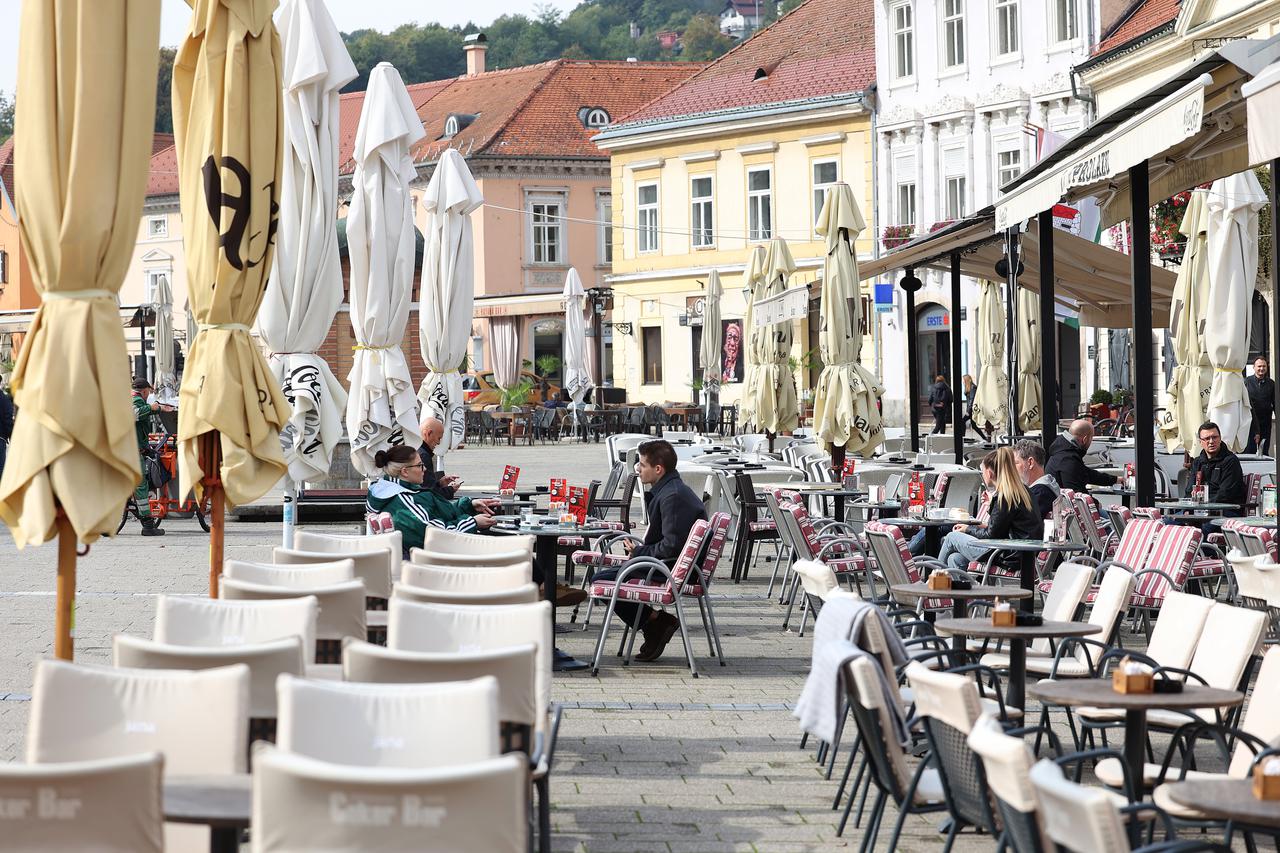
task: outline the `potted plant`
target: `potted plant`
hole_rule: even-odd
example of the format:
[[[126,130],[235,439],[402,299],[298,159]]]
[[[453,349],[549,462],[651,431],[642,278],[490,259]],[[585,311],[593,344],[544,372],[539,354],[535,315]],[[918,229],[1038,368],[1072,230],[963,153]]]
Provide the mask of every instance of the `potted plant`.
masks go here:
[[[892,250],[911,241],[913,234],[914,226],[910,224],[889,225],[882,230],[882,244],[886,250]]]
[[[546,401],[549,388],[549,377],[554,374],[560,369],[562,362],[560,358],[554,355],[547,354],[536,358],[536,371],[540,378],[539,388],[542,402]]]
[[[499,404],[500,410],[511,412],[516,411],[529,402],[529,396],[533,388],[533,382],[526,377],[522,377],[511,386],[506,388],[499,388],[500,399]]]
[[[1117,388],[1112,390],[1112,396],[1113,400],[1111,408],[1111,416],[1118,419],[1122,410],[1133,403],[1133,395],[1132,391],[1122,388]]]
[[[1112,393],[1106,389],[1099,388],[1091,395],[1090,400],[1089,413],[1095,422],[1101,420],[1105,419],[1110,416],[1111,406],[1114,401]]]

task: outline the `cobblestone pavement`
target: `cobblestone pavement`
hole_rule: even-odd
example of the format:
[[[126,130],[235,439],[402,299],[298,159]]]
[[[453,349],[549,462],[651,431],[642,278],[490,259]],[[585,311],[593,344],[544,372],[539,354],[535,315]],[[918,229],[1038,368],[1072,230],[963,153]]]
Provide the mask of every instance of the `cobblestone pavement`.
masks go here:
[[[557,675],[553,697],[566,706],[552,782],[556,851],[653,851],[711,853],[719,851],[829,851],[857,847],[862,837],[852,827],[846,839],[835,838],[836,813],[829,809],[837,782],[825,780],[810,751],[798,750],[798,730],[789,712],[807,673],[810,639],[781,631],[782,608],[764,597],[770,564],[759,563],[751,580],[738,586],[721,581],[714,600],[728,666],[716,665],[700,632],[692,637],[701,677],[691,678],[676,638],[660,662],[623,667],[615,656],[606,656],[599,677],[584,673]],[[166,537],[142,539],[134,521],[117,540],[98,542],[80,562],[76,633],[77,661],[109,663],[111,636],[120,632],[150,636],[155,593],[202,595],[207,589],[207,537],[194,522],[168,520]],[[21,759],[34,660],[51,654],[55,549],[51,545],[18,552],[7,532],[0,529],[0,621],[6,632],[0,655],[0,760]],[[449,458],[450,468],[478,486],[493,484],[502,463],[520,464],[529,483],[557,473],[580,479],[605,473],[603,445],[472,449]],[[225,554],[230,558],[262,558],[279,538],[278,524],[228,523]],[[941,850],[936,817],[909,819],[898,850]],[[590,630],[558,635],[559,647],[588,660],[601,619],[597,612]],[[956,845],[959,850],[992,850],[989,840],[968,834]],[[880,850],[886,849],[890,825],[881,836]]]

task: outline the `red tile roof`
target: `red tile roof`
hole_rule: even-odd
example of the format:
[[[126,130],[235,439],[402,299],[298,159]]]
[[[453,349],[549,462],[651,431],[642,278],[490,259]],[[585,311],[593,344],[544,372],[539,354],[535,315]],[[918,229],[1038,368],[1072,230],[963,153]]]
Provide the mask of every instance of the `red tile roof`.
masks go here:
[[[1179,15],[1181,0],[1143,0],[1102,39],[1092,52],[1094,56],[1102,54],[1172,22]]]
[[[364,90],[340,95],[339,157],[339,173],[349,173],[353,167],[351,160],[365,95]],[[447,79],[407,85],[406,88],[415,107],[419,111],[433,96],[453,83],[453,79]]]
[[[812,99],[862,91],[875,81],[875,38],[872,0],[809,0],[724,55],[689,79],[623,119],[621,123],[650,122],[700,114]],[[758,69],[768,72],[764,79],[755,80]]]
[[[179,190],[178,169],[175,146],[172,144],[154,153],[150,161],[147,192],[147,197],[177,194]]]
[[[13,203],[16,204],[16,198],[14,198],[14,171],[13,158],[15,141],[12,136],[0,146],[0,180]]]

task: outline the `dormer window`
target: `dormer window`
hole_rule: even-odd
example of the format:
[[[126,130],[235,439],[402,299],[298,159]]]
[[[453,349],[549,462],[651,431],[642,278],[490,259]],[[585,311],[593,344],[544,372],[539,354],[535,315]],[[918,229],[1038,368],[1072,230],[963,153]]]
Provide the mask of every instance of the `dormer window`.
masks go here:
[[[603,128],[609,125],[611,118],[609,114],[604,108],[598,107],[583,107],[578,112],[579,119],[586,128],[591,129],[596,129]]]
[[[450,114],[445,120],[443,133],[440,139],[448,139],[454,137],[473,122],[477,116],[469,114]]]
[[[457,117],[451,115],[446,120],[444,130],[444,136],[447,138],[455,136],[460,131],[459,123]]]

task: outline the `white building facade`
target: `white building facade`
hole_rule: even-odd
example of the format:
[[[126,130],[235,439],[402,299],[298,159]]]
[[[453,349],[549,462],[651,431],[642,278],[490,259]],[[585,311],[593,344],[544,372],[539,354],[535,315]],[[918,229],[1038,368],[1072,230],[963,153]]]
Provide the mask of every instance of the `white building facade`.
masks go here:
[[[876,0],[877,67],[876,170],[878,253],[910,237],[925,234],[945,223],[970,215],[993,203],[1001,185],[1031,166],[1037,158],[1037,131],[1069,137],[1094,120],[1092,104],[1073,93],[1071,68],[1085,59],[1097,38],[1098,0]],[[902,274],[895,271],[892,282],[892,304],[878,301],[885,415],[890,425],[905,424],[907,401],[907,323],[917,326],[918,388],[922,417],[928,417],[924,400],[935,375],[941,373],[958,393],[962,374],[978,376],[976,348],[978,281],[963,279],[961,317],[953,316],[947,276],[938,272],[918,272],[925,285],[916,296],[916,316],[906,317],[905,294],[897,284]],[[1064,411],[1073,411],[1079,400],[1079,341],[1075,330],[1060,323]],[[961,365],[951,366],[949,335],[957,327],[962,337]],[[879,301],[891,290],[880,287]]]

